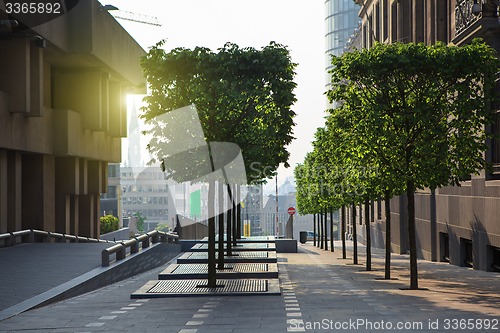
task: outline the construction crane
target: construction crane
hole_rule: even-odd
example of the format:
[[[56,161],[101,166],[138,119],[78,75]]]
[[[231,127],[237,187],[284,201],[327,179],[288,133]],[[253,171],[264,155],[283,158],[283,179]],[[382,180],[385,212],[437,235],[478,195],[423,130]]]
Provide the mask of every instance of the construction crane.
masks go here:
[[[150,16],[126,11],[119,10],[118,8],[112,5],[105,5],[100,8],[109,12],[114,18],[121,19],[140,23],[145,24],[156,26],[162,26],[159,22],[157,17]]]

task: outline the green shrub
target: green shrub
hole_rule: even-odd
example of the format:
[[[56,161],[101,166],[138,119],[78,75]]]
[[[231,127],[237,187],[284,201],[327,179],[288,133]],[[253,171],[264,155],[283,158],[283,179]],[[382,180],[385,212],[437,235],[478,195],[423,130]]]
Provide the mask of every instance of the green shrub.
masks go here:
[[[166,224],[164,223],[160,223],[156,226],[155,230],[159,231],[168,232],[170,231],[170,227]]]
[[[116,217],[112,215],[105,215],[107,216],[102,216],[100,219],[100,233],[101,235],[114,231],[118,230],[119,226],[119,219]]]

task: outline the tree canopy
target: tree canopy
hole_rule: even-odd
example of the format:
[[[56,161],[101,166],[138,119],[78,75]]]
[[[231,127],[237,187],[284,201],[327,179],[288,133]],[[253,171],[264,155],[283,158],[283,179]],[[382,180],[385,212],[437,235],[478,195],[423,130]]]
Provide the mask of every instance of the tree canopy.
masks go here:
[[[253,170],[248,175],[247,183],[258,183],[272,176],[281,163],[288,165],[289,152],[286,147],[293,139],[292,132],[294,113],[291,108],[296,99],[293,91],[296,85],[293,80],[296,66],[291,60],[289,52],[285,46],[272,42],[260,50],[252,48],[241,48],[229,42],[215,52],[203,47],[197,47],[193,49],[177,48],[167,52],[161,48],[164,43],[160,42],[142,59],[142,65],[149,84],[150,92],[145,99],[144,118],[154,124],[155,117],[175,109],[195,104],[207,142],[233,142],[241,148],[247,170]],[[159,155],[157,142],[153,139],[149,147],[154,156]],[[154,126],[150,132],[156,138],[161,132],[161,126]]]

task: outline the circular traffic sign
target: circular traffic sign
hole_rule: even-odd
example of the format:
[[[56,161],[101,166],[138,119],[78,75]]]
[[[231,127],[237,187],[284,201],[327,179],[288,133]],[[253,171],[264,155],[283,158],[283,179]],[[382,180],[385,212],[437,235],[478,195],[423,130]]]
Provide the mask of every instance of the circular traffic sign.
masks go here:
[[[294,215],[296,213],[296,209],[293,207],[289,207],[287,211],[289,215]]]

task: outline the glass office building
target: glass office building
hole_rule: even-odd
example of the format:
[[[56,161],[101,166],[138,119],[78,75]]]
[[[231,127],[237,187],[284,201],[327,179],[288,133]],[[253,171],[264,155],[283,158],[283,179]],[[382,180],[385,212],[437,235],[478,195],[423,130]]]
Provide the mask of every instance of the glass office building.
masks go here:
[[[331,68],[331,55],[341,55],[347,42],[354,34],[361,20],[358,16],[359,6],[352,0],[325,0],[325,10],[326,16],[325,23],[326,35],[325,33],[326,47],[325,57],[326,59],[326,88],[329,89],[330,83],[330,76],[328,72]]]

